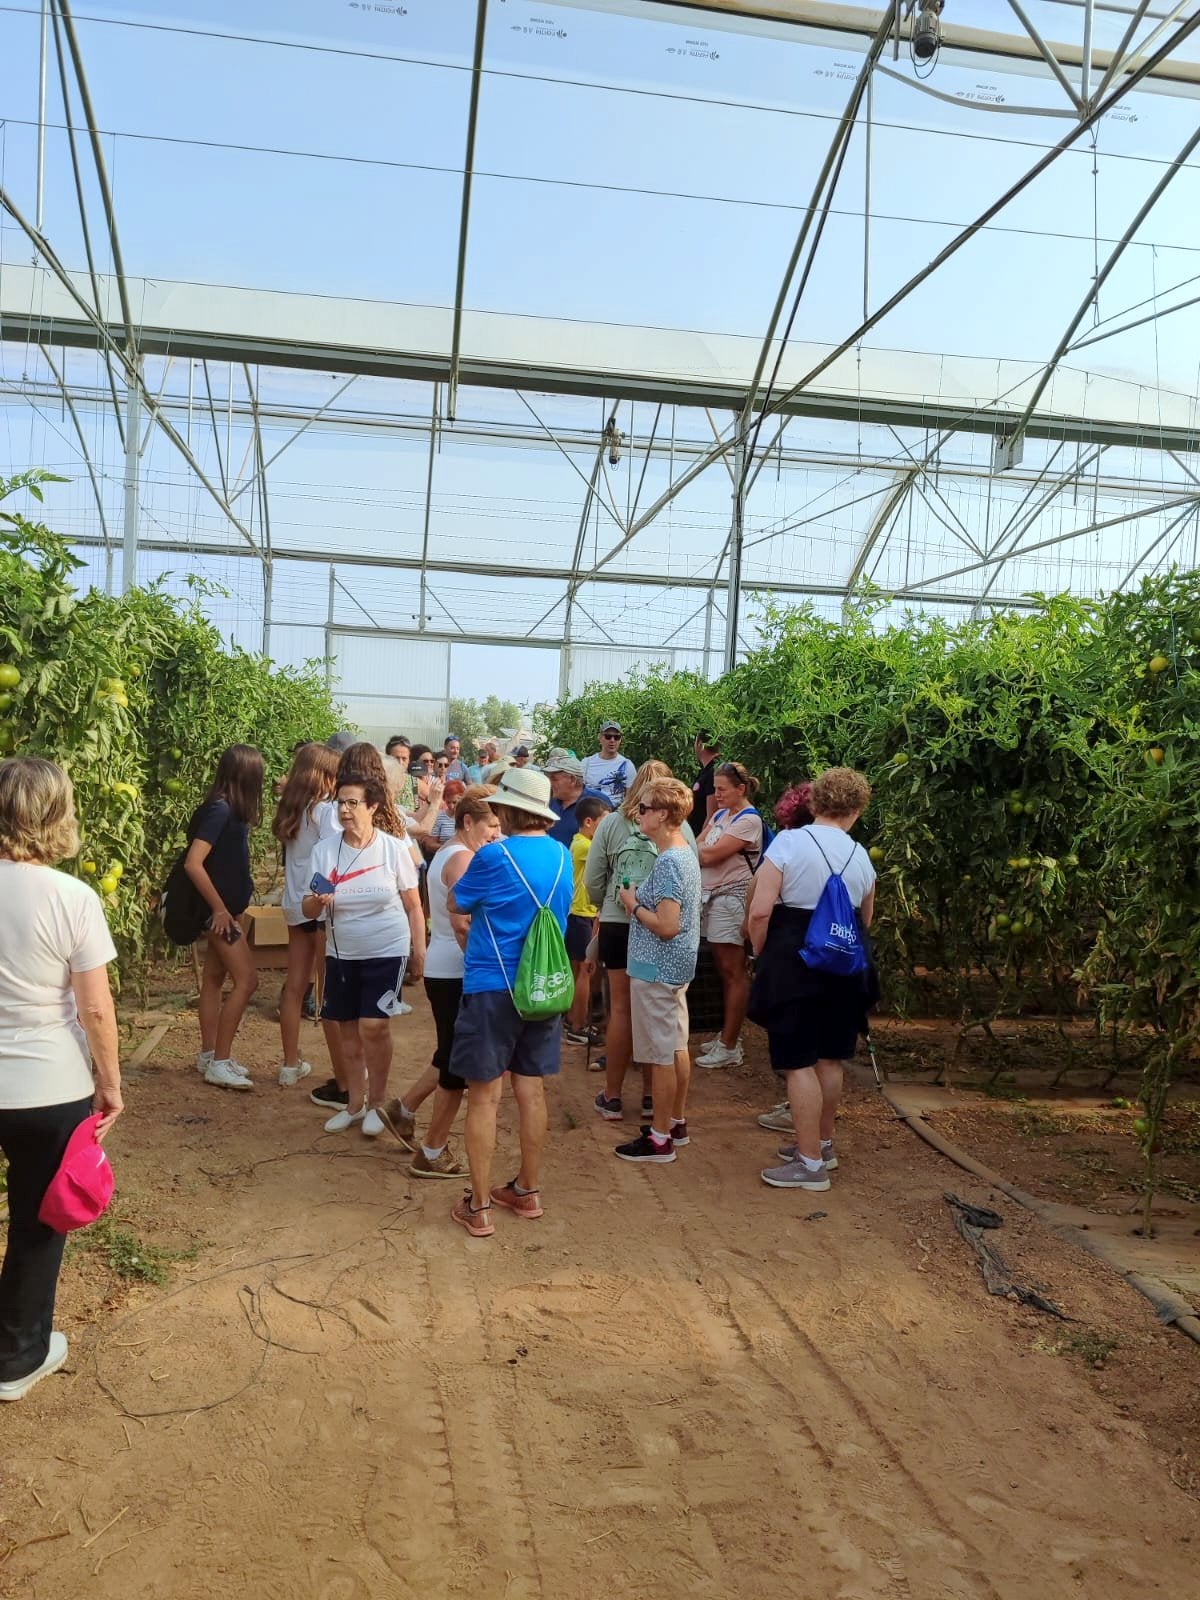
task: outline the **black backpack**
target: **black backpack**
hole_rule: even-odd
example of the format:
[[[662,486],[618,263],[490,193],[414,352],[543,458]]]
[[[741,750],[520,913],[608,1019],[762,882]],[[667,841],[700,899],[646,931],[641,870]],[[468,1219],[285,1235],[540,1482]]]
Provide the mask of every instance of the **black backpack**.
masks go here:
[[[176,945],[185,946],[193,944],[204,931],[212,914],[209,907],[185,871],[184,863],[189,846],[185,846],[175,861],[160,897],[159,918],[167,939]]]

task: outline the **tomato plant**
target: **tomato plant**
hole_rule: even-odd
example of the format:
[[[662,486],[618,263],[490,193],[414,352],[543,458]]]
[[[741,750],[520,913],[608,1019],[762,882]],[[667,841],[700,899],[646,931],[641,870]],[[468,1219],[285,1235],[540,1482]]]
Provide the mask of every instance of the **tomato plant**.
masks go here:
[[[102,897],[125,972],[136,970],[146,953],[156,899],[193,809],[205,793],[221,750],[237,741],[260,747],[272,777],[286,769],[294,743],[305,737],[326,738],[339,722],[318,672],[284,670],[246,652],[227,649],[200,609],[201,587],[185,605],[154,587],[117,597],[77,593],[72,578],[81,564],[50,528],[0,509],[0,754],[39,754],[59,762],[73,779],[81,838],[80,855],[62,867],[86,879]],[[22,488],[39,501],[50,474],[29,473],[0,484],[0,500]]]

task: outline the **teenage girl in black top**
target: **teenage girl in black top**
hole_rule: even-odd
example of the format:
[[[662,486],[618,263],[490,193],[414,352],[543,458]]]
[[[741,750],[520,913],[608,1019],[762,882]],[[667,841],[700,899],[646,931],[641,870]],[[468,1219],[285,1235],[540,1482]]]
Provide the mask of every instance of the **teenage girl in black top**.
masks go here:
[[[246,1006],[258,985],[255,963],[239,921],[254,893],[250,869],[249,830],[261,821],[264,762],[260,751],[245,745],[233,745],[222,754],[212,786],[188,824],[185,872],[212,912],[207,931],[207,946],[198,1007],[201,1043],[197,1066],[207,1083],[239,1090],[253,1087],[246,1069],[232,1058],[234,1038]],[[232,988],[222,1000],[225,976],[232,978]]]

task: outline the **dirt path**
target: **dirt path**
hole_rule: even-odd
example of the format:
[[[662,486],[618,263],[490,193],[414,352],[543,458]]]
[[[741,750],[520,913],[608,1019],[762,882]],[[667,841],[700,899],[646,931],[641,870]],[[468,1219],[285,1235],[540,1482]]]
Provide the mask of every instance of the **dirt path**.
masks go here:
[[[1200,1353],[1165,1331],[1113,1278],[1006,1207],[1005,1251],[1087,1326],[1120,1327],[1121,1351],[1104,1374],[1052,1351],[1064,1327],[986,1294],[940,1199],[945,1186],[983,1203],[989,1196],[900,1129],[866,1089],[850,1097],[833,1193],[803,1197],[766,1190],[756,1173],[774,1147],[750,1115],[771,1097],[765,1072],[699,1075],[692,1144],[673,1168],[642,1170],[613,1161],[614,1132],[588,1109],[597,1081],[574,1051],[555,1097],[544,1221],[500,1217],[493,1241],[470,1241],[447,1220],[457,1186],[409,1182],[396,1146],[322,1134],[318,1110],[264,1082],[251,1101],[207,1089],[186,1065],[180,1028],[130,1091],[131,1108],[115,1150],[125,1215],[144,1235],[206,1242],[165,1291],[140,1289],[115,1316],[83,1265],[68,1269],[62,1309],[74,1345],[70,1376],[48,1382],[2,1418],[0,1594],[196,1600],[229,1590],[259,1599],[589,1600],[602,1595],[754,1599],[778,1592],[818,1600],[1112,1600],[1195,1593],[1200,1511],[1170,1453],[1194,1412]],[[428,1046],[422,1010],[397,1026],[399,1086]],[[256,1021],[248,1060],[276,1060],[270,1027]],[[515,1140],[506,1114],[497,1177],[507,1176]],[[1140,1404],[1139,1372],[1161,1391]]]

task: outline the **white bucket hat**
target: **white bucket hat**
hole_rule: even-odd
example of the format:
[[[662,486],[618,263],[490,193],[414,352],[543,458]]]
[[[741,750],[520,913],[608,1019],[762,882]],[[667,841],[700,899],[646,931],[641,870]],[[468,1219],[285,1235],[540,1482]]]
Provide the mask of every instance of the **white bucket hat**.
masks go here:
[[[497,806],[505,806],[531,814],[555,824],[559,819],[550,806],[551,788],[549,779],[541,772],[525,768],[510,767],[499,776],[492,803]]]

